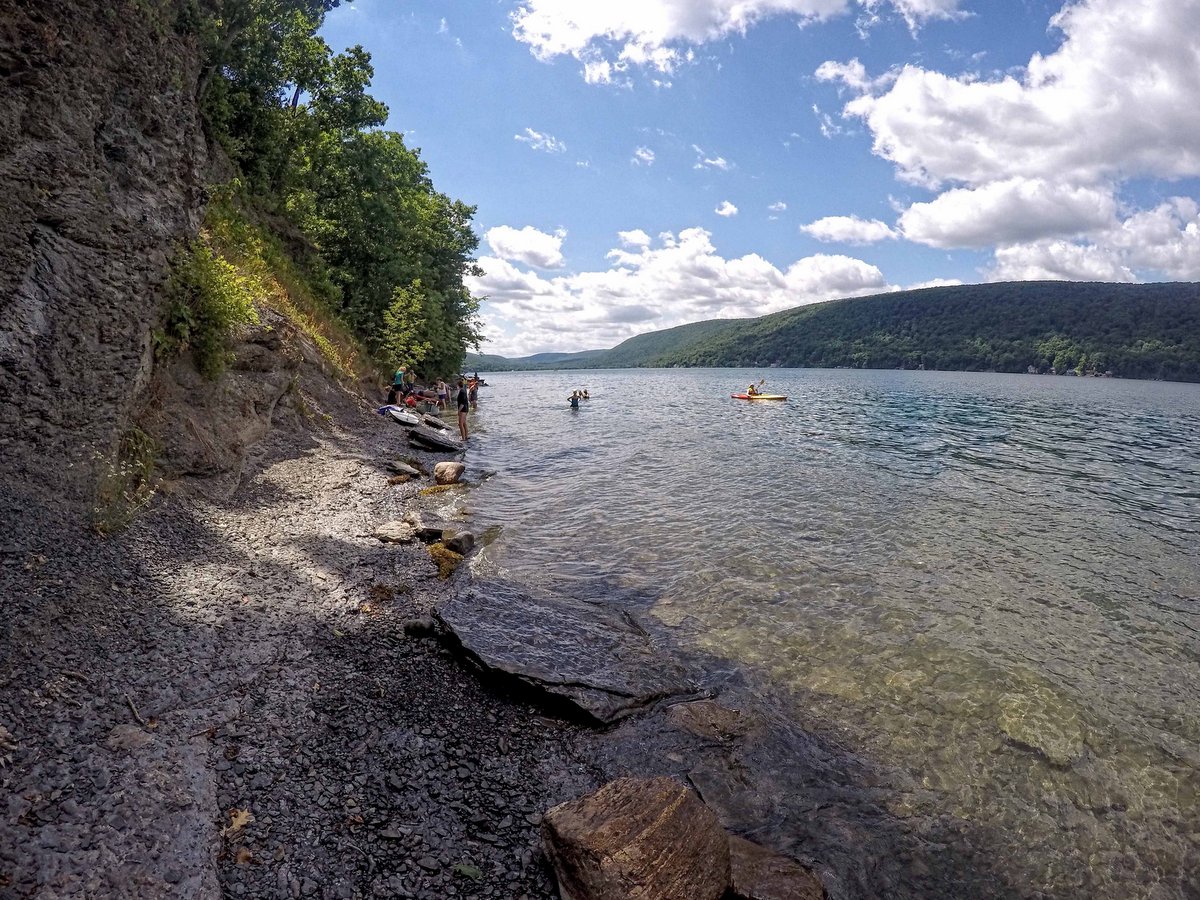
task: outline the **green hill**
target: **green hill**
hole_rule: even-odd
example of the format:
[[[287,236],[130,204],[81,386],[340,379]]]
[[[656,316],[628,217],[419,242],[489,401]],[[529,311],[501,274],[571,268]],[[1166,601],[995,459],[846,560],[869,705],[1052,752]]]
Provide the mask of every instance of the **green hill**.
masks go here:
[[[774,364],[791,367],[913,368],[1023,372],[1032,367],[1040,371],[1109,372],[1124,377],[1200,381],[1200,285],[1191,282],[1138,285],[1097,283],[1015,282],[933,288],[828,302],[776,313],[721,332],[704,341],[663,355],[660,365],[738,366]]]
[[[1200,382],[1200,284],[1178,282],[1142,285],[1065,282],[1012,282],[930,288],[812,304],[755,319],[701,322],[637,336],[610,350],[568,355],[549,364],[507,359],[505,368],[597,368],[655,366],[746,366],[904,368],[1007,372],[1110,373],[1123,377]],[[498,370],[491,357],[478,368]]]
[[[654,366],[665,354],[674,352],[715,336],[731,325],[745,320],[726,320],[722,319],[692,323],[635,336],[608,350],[591,350],[572,353],[543,353],[525,357],[511,358],[487,354],[467,354],[465,368],[470,371],[501,371],[594,368],[628,368]]]

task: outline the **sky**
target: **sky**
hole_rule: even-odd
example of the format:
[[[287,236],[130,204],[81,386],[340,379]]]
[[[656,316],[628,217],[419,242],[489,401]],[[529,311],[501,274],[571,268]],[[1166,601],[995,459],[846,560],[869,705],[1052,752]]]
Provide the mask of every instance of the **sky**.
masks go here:
[[[437,190],[474,206],[482,275],[467,280],[481,307],[486,352],[509,356],[610,347],[635,334],[706,319],[756,316],[813,302],[942,284],[1034,279],[1140,282],[1200,279],[1200,0],[552,0],[357,0],[331,11],[321,34],[336,51],[359,43],[373,55],[373,95],[389,106],[388,126],[419,151]]]

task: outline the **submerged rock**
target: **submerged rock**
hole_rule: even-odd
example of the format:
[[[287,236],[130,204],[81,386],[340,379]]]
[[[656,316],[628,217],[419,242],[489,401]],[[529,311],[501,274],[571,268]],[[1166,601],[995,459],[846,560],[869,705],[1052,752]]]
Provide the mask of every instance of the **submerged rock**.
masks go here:
[[[731,871],[731,898],[738,900],[822,900],[825,896],[825,890],[819,879],[809,870],[791,859],[740,837],[730,835],[729,848]]]
[[[754,720],[739,710],[727,707],[710,700],[701,700],[672,706],[668,715],[672,722],[694,735],[711,740],[728,741],[745,735],[754,726]]]
[[[714,815],[692,792],[672,778],[621,778],[584,797],[556,806],[545,815],[542,825],[543,844],[558,880],[560,893],[564,900],[714,900],[723,897],[730,882],[730,860],[728,838]]]
[[[1039,688],[1026,693],[1005,695],[999,700],[1000,711],[998,722],[1000,729],[1015,743],[1038,751],[1052,764],[1059,767],[1068,767],[1083,754],[1084,736],[1082,725],[1075,709],[1048,689]]]
[[[484,667],[516,678],[528,686],[567,701],[600,723],[610,723],[666,697],[691,693],[695,690],[683,667],[660,650],[649,636],[627,613],[609,606],[557,595],[535,594],[504,582],[478,582],[461,595],[445,601],[435,613],[468,653]]]
[[[475,542],[475,537],[470,531],[457,531],[453,529],[445,529],[442,534],[442,541],[447,548],[455,552],[465,556],[473,549]]]

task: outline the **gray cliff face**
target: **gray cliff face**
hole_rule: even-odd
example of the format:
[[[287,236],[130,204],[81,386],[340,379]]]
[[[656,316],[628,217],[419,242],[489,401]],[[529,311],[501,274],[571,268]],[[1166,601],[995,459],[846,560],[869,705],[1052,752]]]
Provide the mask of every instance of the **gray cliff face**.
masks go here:
[[[203,176],[207,154],[195,97],[199,66],[196,50],[173,33],[176,2],[119,0],[0,0],[0,472],[11,485],[26,484],[44,496],[48,490],[74,508],[87,502],[93,455],[111,451],[152,369],[151,336],[173,244],[196,234],[203,208]]]

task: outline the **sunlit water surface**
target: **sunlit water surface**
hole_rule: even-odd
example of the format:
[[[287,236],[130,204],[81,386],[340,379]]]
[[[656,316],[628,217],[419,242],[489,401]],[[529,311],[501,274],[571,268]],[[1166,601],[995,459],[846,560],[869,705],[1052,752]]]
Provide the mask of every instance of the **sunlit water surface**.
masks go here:
[[[477,565],[529,584],[584,594],[615,584],[654,598],[651,611],[679,641],[768,677],[793,704],[785,715],[836,732],[864,757],[911,772],[920,792],[898,793],[887,802],[895,816],[957,817],[999,833],[994,865],[1008,883],[1051,896],[1196,897],[1200,841],[1200,387],[1114,380],[917,372],[770,370],[768,390],[791,395],[786,404],[746,403],[728,397],[763,373],[720,369],[490,374],[474,422],[472,463],[494,473],[468,499],[477,522],[502,526]],[[593,398],[572,412],[565,398],[586,385]]]

